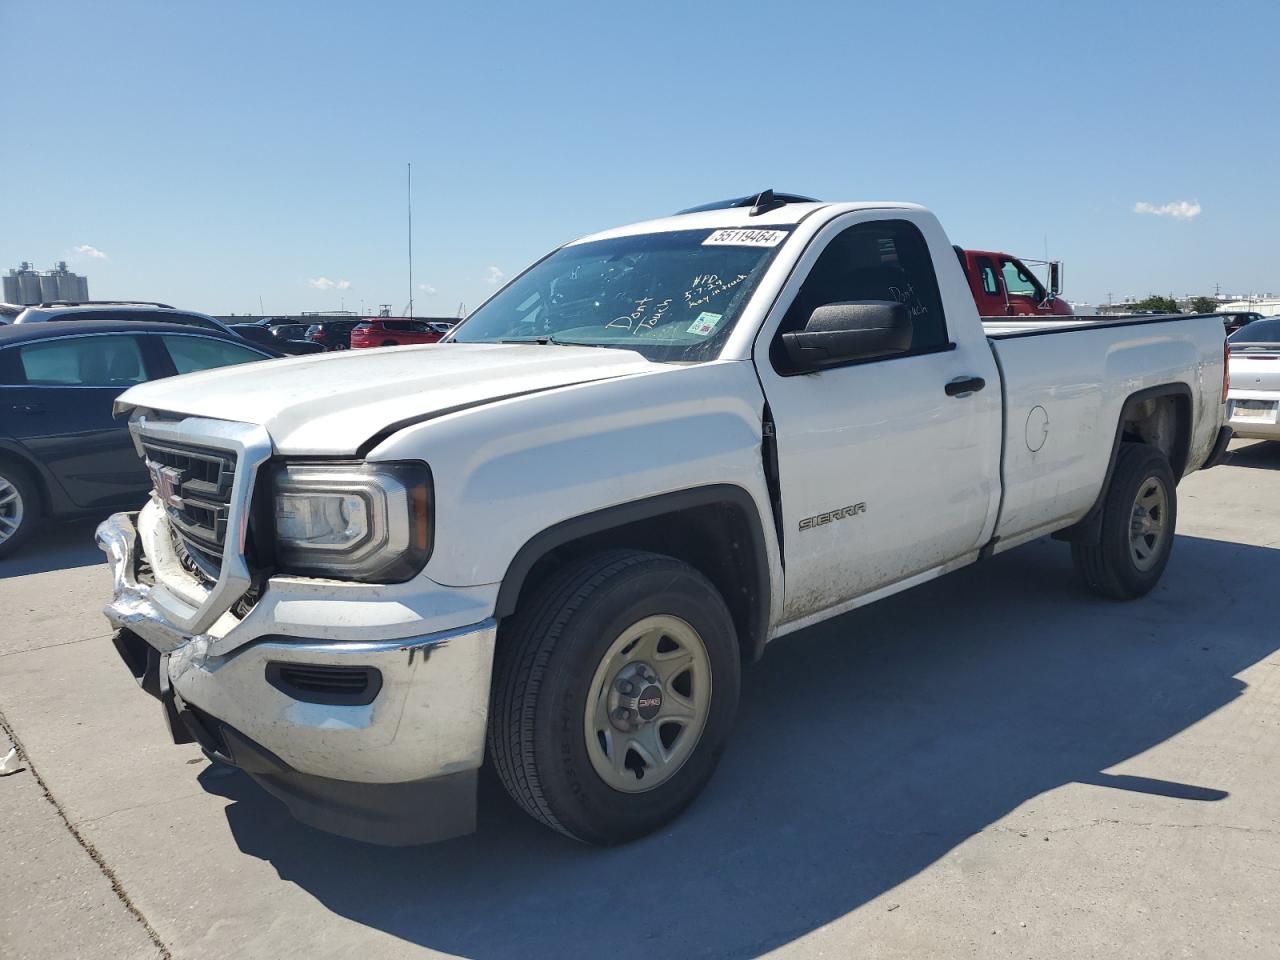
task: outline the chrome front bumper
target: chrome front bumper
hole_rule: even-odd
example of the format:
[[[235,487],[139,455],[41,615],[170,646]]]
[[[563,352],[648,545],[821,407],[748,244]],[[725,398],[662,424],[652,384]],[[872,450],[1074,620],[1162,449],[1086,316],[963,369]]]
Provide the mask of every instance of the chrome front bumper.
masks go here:
[[[153,691],[171,697],[169,706],[190,725],[203,746],[244,768],[285,801],[298,818],[327,830],[378,842],[424,842],[422,830],[402,829],[390,811],[428,799],[421,815],[431,820],[430,797],[445,794],[454,811],[426,825],[428,839],[444,839],[435,828],[450,824],[444,835],[454,835],[474,819],[474,774],[483,761],[490,678],[496,629],[491,610],[467,625],[395,636],[442,620],[440,615],[412,609],[422,603],[452,619],[486,610],[486,594],[444,588],[421,577],[406,585],[339,584],[329,581],[271,580],[261,601],[241,620],[226,612],[205,634],[187,634],[166,615],[172,596],[139,576],[140,541],[162,545],[164,537],[143,537],[148,512],[144,511],[138,526],[129,514],[116,514],[99,526],[96,537],[112,568],[113,598],[104,611],[114,626],[135,635],[152,650]],[[368,668],[377,671],[381,686],[369,704],[311,702],[268,681],[268,665]],[[372,835],[363,827],[370,818],[396,839]],[[376,799],[375,785],[398,798],[389,806]],[[200,734],[199,725],[215,727],[212,748]],[[360,808],[366,799],[374,802],[373,813]],[[464,817],[455,809],[471,797]]]

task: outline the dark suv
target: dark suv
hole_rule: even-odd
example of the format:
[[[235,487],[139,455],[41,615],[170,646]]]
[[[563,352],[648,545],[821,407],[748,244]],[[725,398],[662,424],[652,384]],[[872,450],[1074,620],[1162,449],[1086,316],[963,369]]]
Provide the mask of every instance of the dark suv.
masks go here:
[[[306,331],[306,339],[323,345],[326,350],[342,350],[349,349],[351,332],[363,320],[357,319],[349,320],[325,320],[311,324]]]

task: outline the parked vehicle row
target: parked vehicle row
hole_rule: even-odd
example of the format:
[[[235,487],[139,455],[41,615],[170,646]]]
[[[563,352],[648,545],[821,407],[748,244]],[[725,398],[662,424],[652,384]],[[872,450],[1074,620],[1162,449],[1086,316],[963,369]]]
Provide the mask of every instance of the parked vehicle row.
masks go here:
[[[399,317],[373,317],[369,318],[319,321],[306,328],[307,340],[320,344],[327,350],[341,350],[438,342],[452,327],[454,321]]]
[[[439,342],[450,330],[452,325],[444,322],[431,322],[406,318],[370,318],[354,327],[350,336],[351,349],[414,344],[425,344]]]
[[[316,347],[304,341],[281,337],[269,328],[264,329],[263,323],[229,325],[211,316],[193,311],[181,310],[164,303],[136,301],[90,301],[86,302],[52,302],[26,308],[15,317],[13,323],[20,325],[51,322],[88,321],[126,322],[141,321],[173,323],[236,336],[281,354],[291,355],[318,351]]]
[[[268,319],[253,322],[235,323],[228,325],[230,331],[248,341],[288,355],[297,355],[323,352],[323,346],[304,339],[288,336],[285,325],[274,324]]]
[[[1213,317],[980,317],[964,266],[932,213],[912,204],[795,202],[767,193],[597,234],[562,246],[511,281],[437,344],[332,354],[135,386],[120,398],[156,488],[141,511],[115,514],[97,533],[114,573],[109,607],[119,653],[144,690],[159,697],[173,736],[241,767],[306,823],[369,841],[399,844],[441,839],[474,829],[477,771],[487,754],[514,801],[545,826],[590,843],[621,843],[673,820],[707,784],[733,728],[742,672],[774,639],[1048,534],[1068,542],[1079,578],[1103,598],[1135,599],[1158,583],[1175,542],[1178,480],[1222,457],[1229,435],[1223,322]]]

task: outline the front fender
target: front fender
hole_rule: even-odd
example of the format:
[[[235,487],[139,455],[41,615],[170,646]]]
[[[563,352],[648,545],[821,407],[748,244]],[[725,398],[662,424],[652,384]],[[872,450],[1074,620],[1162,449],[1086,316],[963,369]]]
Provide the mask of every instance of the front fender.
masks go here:
[[[443,585],[468,586],[502,582],[520,550],[538,534],[574,518],[694,488],[727,485],[743,490],[761,519],[772,590],[780,590],[780,565],[761,456],[763,395],[750,362],[719,361],[696,365],[669,365],[654,375],[592,382],[498,402],[408,427],[388,438],[368,455],[371,460],[424,459],[431,467],[435,483],[435,551],[424,573]]]

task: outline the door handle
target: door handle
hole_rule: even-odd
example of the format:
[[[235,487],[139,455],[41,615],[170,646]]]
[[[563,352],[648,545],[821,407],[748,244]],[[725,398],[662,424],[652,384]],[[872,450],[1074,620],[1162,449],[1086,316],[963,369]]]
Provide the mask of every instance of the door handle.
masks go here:
[[[40,414],[45,412],[45,407],[43,403],[30,403],[16,404],[11,406],[11,411],[17,413]]]
[[[946,395],[954,397],[962,397],[982,390],[985,386],[985,381],[982,377],[970,376],[964,376],[949,381],[945,387]]]

